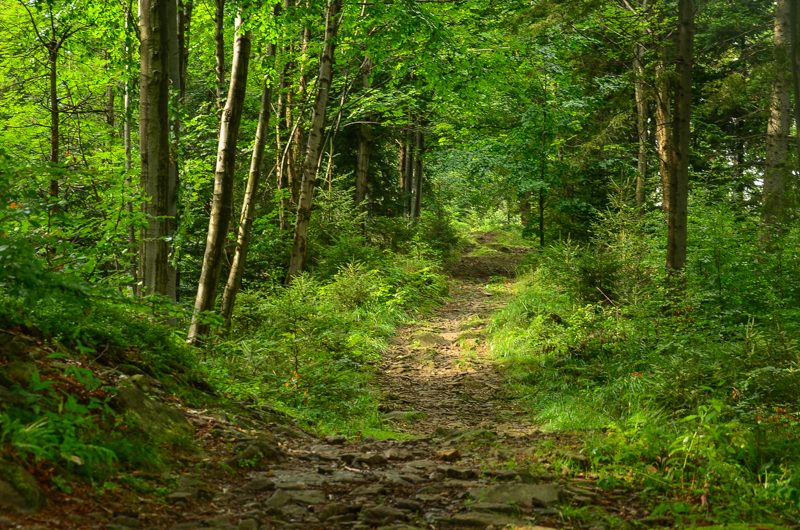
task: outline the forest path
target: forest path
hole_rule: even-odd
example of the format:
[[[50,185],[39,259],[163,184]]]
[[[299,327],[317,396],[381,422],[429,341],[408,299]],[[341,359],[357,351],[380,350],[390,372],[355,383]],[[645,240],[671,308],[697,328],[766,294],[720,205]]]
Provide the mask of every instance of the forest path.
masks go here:
[[[465,257],[448,267],[451,273],[460,276],[451,280],[450,298],[444,305],[433,310],[432,315],[425,321],[400,329],[390,349],[384,354],[375,383],[382,390],[384,418],[395,423],[395,429],[417,436],[422,436],[481,428],[516,436],[533,433],[537,429],[525,419],[525,413],[513,405],[503,389],[502,365],[493,359],[485,339],[487,324],[491,314],[505,305],[515,268],[525,250],[521,248],[516,253],[509,250],[507,256]]]

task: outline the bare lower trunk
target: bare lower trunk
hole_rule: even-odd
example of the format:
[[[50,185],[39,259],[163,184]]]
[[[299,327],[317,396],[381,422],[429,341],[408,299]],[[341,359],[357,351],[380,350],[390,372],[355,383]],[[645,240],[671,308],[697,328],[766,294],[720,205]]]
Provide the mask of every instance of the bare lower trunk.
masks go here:
[[[531,220],[531,209],[530,200],[531,192],[527,191],[520,195],[520,221],[523,227],[527,228],[530,224]]]
[[[255,215],[255,199],[257,195],[260,181],[264,152],[269,132],[270,107],[272,98],[272,90],[267,78],[263,82],[260,110],[247,184],[243,204],[237,238],[237,246],[223,294],[221,305],[221,314],[225,321],[225,328],[229,330],[231,323],[231,317],[237,295],[240,289],[248,251],[252,226]],[[274,57],[276,49],[275,45],[270,44],[268,55]]]
[[[366,195],[372,137],[371,125],[368,123],[363,123],[359,125],[359,139],[357,159],[355,175],[355,202],[356,206],[360,205],[364,199]],[[365,92],[369,90],[369,77],[372,67],[372,63],[369,58],[365,58],[363,63],[362,74],[362,86]],[[367,120],[370,118],[366,117],[363,119]]]
[[[669,213],[669,186],[673,154],[672,145],[672,117],[670,107],[671,103],[670,86],[670,81],[667,73],[665,51],[659,47],[657,62],[655,66],[655,102],[656,106],[655,113],[656,121],[655,128],[662,194],[662,206],[664,213]]]
[[[303,270],[306,259],[308,227],[311,215],[311,209],[320,152],[322,145],[324,122],[332,79],[332,69],[335,58],[334,51],[342,0],[329,0],[327,11],[325,42],[320,60],[320,65],[317,91],[312,120],[309,132],[301,187],[296,219],[292,254],[288,272],[289,281]]]
[[[216,83],[215,92],[214,103],[218,110],[222,113],[225,103],[225,59],[224,36],[224,20],[225,0],[214,0],[215,8],[215,28],[214,32],[215,50],[215,79]]]
[[[789,136],[791,124],[791,89],[792,77],[790,59],[790,0],[778,0],[776,6],[773,53],[773,75],[770,99],[770,114],[767,126],[766,155],[762,201],[761,220],[763,227],[761,237],[762,241],[768,240],[774,227],[780,223],[783,206],[783,193],[787,179],[791,173],[787,163]]]
[[[405,142],[405,135],[403,134],[399,143],[400,150],[399,153],[399,162],[398,166],[399,174],[398,189],[402,194],[405,187],[405,178],[406,156],[407,146]]]
[[[668,224],[667,269],[671,272],[685,270],[687,251],[688,193],[690,150],[690,132],[693,57],[694,49],[694,0],[679,0],[679,27],[676,65],[679,78],[675,101],[675,121],[673,145],[675,167],[671,174]]]
[[[167,226],[170,155],[169,157],[169,109],[168,44],[170,40],[167,34],[167,0],[140,0],[139,26],[141,38],[140,66],[140,151],[141,165],[140,190],[147,200],[142,202],[142,212],[146,218],[146,225],[141,229],[140,236],[139,277],[142,295],[168,294],[168,276],[169,244],[167,240]]]
[[[793,79],[794,97],[795,102],[794,111],[795,126],[797,131],[800,131],[800,7],[797,2],[790,2],[789,28],[791,44],[790,48],[791,58],[791,67]],[[800,160],[800,132],[796,136],[797,152],[799,162]]]
[[[192,322],[187,339],[191,343],[197,343],[198,338],[208,334],[210,326],[202,321],[202,313],[214,310],[217,290],[232,212],[235,160],[238,136],[246,92],[247,78],[251,44],[249,32],[239,32],[242,23],[241,14],[237,17],[236,26],[237,33],[234,43],[231,80],[220,128],[212,207],[203,263]]]
[[[412,219],[416,219],[420,217],[421,206],[424,160],[425,147],[424,140],[424,136],[423,132],[419,131],[415,134],[416,154],[414,165],[414,181],[413,200],[411,206],[411,215]]]
[[[649,112],[646,93],[645,93],[644,70],[644,59],[645,49],[642,44],[638,43],[634,45],[634,47],[635,94],[637,115],[637,128],[639,148],[638,157],[638,174],[636,180],[636,187],[635,194],[637,207],[641,208],[645,205],[646,195],[646,191],[645,187],[648,169],[647,164],[647,157],[649,137],[647,122]]]

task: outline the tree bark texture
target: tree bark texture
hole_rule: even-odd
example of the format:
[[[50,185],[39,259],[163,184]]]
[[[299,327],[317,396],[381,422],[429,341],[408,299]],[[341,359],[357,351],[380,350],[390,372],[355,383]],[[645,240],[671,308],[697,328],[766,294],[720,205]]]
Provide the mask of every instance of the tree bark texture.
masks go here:
[[[679,77],[675,100],[675,124],[673,134],[674,169],[671,173],[668,225],[667,266],[668,271],[682,271],[686,266],[688,210],[688,192],[690,149],[690,138],[693,57],[694,51],[694,0],[679,0],[678,33],[676,66]]]
[[[425,147],[423,131],[417,131],[415,135],[415,147],[416,155],[414,161],[414,183],[413,198],[411,206],[411,215],[412,219],[416,219],[420,218],[423,179],[424,159]]]
[[[255,199],[257,195],[260,181],[265,148],[269,134],[270,108],[272,97],[271,81],[265,77],[263,82],[260,109],[250,166],[237,237],[237,243],[235,252],[221,302],[221,314],[225,321],[225,328],[229,330],[231,323],[231,317],[237,295],[240,289],[249,247],[252,226],[255,216]],[[268,56],[275,57],[276,53],[276,45],[270,44],[268,50]]]
[[[658,59],[655,66],[655,116],[656,120],[655,129],[655,134],[659,159],[659,168],[661,180],[662,198],[662,208],[665,214],[669,214],[669,185],[673,155],[672,142],[672,128],[671,97],[670,82],[667,71],[665,50],[659,46],[658,53]]]
[[[339,15],[342,5],[342,0],[329,0],[327,8],[327,15],[325,35],[325,42],[320,60],[319,75],[317,86],[317,92],[311,125],[309,130],[303,170],[303,176],[297,210],[292,253],[288,273],[289,281],[303,270],[305,263],[307,248],[308,227],[311,215],[311,210],[319,157],[322,146],[324,122],[332,79],[332,71],[335,58],[335,41],[338,29]]]
[[[214,0],[215,10],[215,28],[214,32],[215,50],[215,79],[216,83],[215,92],[214,103],[218,110],[222,113],[225,103],[224,97],[225,79],[225,62],[224,27],[224,22],[225,0]]]
[[[142,295],[160,294],[168,296],[168,264],[169,260],[168,225],[167,221],[169,202],[168,198],[170,161],[169,144],[169,88],[168,63],[170,38],[167,34],[168,0],[140,0],[139,27],[141,39],[140,52],[140,133],[140,189],[146,200],[142,204],[142,212],[146,218],[146,225],[140,231],[139,276]]]
[[[51,165],[58,164],[60,156],[60,115],[59,104],[57,94],[57,83],[58,81],[57,62],[60,45],[54,38],[48,45],[49,75],[50,125],[50,147],[49,160]],[[49,195],[53,205],[50,211],[54,214],[58,213],[59,181],[55,178],[51,178],[49,185]]]
[[[226,102],[221,121],[211,214],[203,263],[192,322],[187,339],[191,343],[196,343],[199,337],[207,335],[209,331],[209,325],[200,323],[203,311],[214,311],[217,291],[225,249],[226,240],[232,215],[232,203],[234,184],[235,157],[237,150],[237,142],[246,92],[247,78],[251,46],[250,32],[240,32],[241,16],[237,17],[230,85]]]
[[[366,196],[372,136],[371,125],[368,123],[363,123],[359,125],[359,138],[355,176],[355,202],[356,206],[360,205]],[[369,58],[365,58],[363,63],[362,74],[362,87],[366,93],[370,86],[369,77],[372,67],[372,63]],[[366,122],[369,118],[369,116],[363,118]]]
[[[787,164],[787,160],[791,117],[792,72],[791,64],[790,5],[794,0],[778,0],[776,6],[773,48],[773,72],[770,99],[770,112],[767,126],[765,167],[762,200],[761,220],[763,228],[761,236],[762,240],[770,238],[771,228],[780,223],[781,218],[784,188],[791,171]]]
[[[636,179],[636,186],[635,195],[637,207],[641,208],[645,205],[646,197],[646,184],[648,169],[647,160],[649,136],[648,125],[649,112],[644,77],[644,62],[645,48],[643,44],[637,42],[634,46],[635,95],[637,116],[637,130],[639,147],[638,158],[638,175]]]

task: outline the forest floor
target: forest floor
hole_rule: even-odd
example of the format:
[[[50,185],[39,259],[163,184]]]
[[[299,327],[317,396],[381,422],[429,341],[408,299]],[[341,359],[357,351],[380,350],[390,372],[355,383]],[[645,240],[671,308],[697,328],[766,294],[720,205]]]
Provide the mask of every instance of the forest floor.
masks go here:
[[[351,441],[342,436],[315,437],[273,412],[243,411],[239,416],[204,410],[181,409],[195,429],[196,446],[176,456],[176,471],[162,474],[136,474],[127,481],[141,481],[140,493],[128,489],[78,488],[70,494],[55,494],[40,513],[22,517],[0,517],[0,528],[92,528],[122,530],[130,528],[189,530],[205,528],[236,529],[298,529],[397,530],[453,528],[570,528],[601,529],[670,526],[671,521],[649,516],[636,492],[628,489],[600,490],[588,469],[589,459],[578,452],[583,445],[577,433],[542,432],[503,390],[503,366],[491,356],[484,338],[488,318],[507,301],[514,270],[525,249],[501,249],[486,256],[475,252],[448,266],[451,277],[451,298],[422,321],[401,330],[375,370],[374,384],[378,389],[385,420],[402,439],[381,440],[370,437]],[[491,235],[483,235],[478,243],[491,243]]]

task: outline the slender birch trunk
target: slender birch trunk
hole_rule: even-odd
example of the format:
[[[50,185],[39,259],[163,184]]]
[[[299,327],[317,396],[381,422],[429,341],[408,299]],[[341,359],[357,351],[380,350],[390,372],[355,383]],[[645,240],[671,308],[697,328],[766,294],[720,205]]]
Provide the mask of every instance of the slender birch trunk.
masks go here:
[[[319,156],[322,145],[324,122],[332,79],[332,70],[335,57],[335,41],[338,29],[339,13],[342,7],[342,0],[328,0],[324,48],[321,57],[316,99],[309,133],[296,219],[292,254],[289,266],[288,277],[289,281],[303,270],[306,258],[308,227],[311,215],[311,209],[318,165]]]
[[[420,215],[422,191],[425,146],[424,139],[424,135],[422,131],[417,131],[415,138],[415,146],[416,154],[414,162],[414,183],[413,198],[411,206],[411,215],[412,219],[418,219]]]
[[[208,335],[210,325],[201,322],[203,312],[214,311],[217,291],[225,249],[225,244],[232,214],[232,200],[234,184],[235,157],[237,149],[237,143],[246,90],[251,44],[250,31],[240,32],[242,22],[241,13],[237,16],[231,77],[227,100],[222,116],[220,129],[212,206],[203,264],[198,289],[193,318],[186,341],[195,345],[200,337]]]
[[[408,137],[408,141],[406,145],[405,158],[403,185],[403,211],[404,217],[411,218],[411,207],[413,184],[414,152],[414,132],[409,132]],[[413,121],[409,113],[408,121],[410,126]]]
[[[359,125],[359,139],[355,177],[355,205],[359,207],[366,195],[372,137],[371,125],[368,123],[363,123]],[[369,90],[370,86],[369,78],[373,64],[369,58],[365,58],[363,63],[362,72],[362,86],[365,92]],[[363,119],[369,120],[369,115]]]
[[[641,208],[645,205],[646,195],[646,183],[648,171],[647,159],[649,138],[648,123],[649,111],[645,90],[644,69],[645,49],[644,45],[637,42],[634,46],[635,95],[637,115],[637,128],[639,148],[638,157],[638,171],[635,194],[637,207]]]
[[[766,154],[761,215],[762,231],[761,236],[762,242],[770,239],[773,228],[780,223],[783,206],[783,191],[791,171],[786,162],[788,153],[789,135],[791,124],[791,101],[792,85],[790,18],[790,3],[795,3],[791,0],[778,0],[776,6],[773,48],[773,75],[770,99],[770,113],[767,127]]]
[[[139,277],[142,295],[168,294],[168,280],[169,244],[167,240],[167,224],[170,156],[169,151],[169,107],[168,44],[170,40],[167,34],[167,0],[139,0],[139,28],[141,37],[140,60],[140,152],[141,164],[140,189],[146,199],[142,204],[142,212],[146,218],[146,225],[141,229],[140,236]]]
[[[231,317],[237,295],[240,289],[249,247],[252,226],[255,216],[255,199],[258,193],[265,147],[269,133],[270,108],[272,97],[271,81],[265,76],[263,83],[260,109],[252,156],[241,214],[235,253],[222,297],[221,308],[221,314],[225,321],[225,330],[229,329],[231,325]],[[269,44],[267,56],[276,57],[276,44]]]
[[[670,206],[668,220],[667,269],[672,272],[685,270],[687,253],[688,193],[690,150],[690,133],[691,117],[692,73],[694,57],[694,0],[679,0],[677,62],[677,71],[679,78],[675,102],[675,125],[673,135],[674,168],[671,173],[670,188]]]

